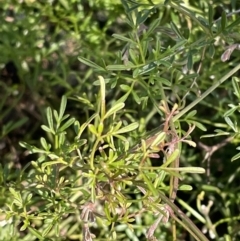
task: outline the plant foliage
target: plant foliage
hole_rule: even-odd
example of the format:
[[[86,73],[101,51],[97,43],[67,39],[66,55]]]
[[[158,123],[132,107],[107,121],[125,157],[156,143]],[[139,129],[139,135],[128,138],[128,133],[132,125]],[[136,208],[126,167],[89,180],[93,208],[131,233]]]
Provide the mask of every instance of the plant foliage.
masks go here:
[[[239,223],[240,199],[239,192],[239,137],[238,118],[240,93],[239,84],[239,3],[222,1],[211,4],[206,1],[157,1],[153,0],[89,1],[16,1],[8,0],[0,7],[2,24],[0,30],[2,38],[0,44],[2,59],[0,116],[1,120],[1,154],[0,177],[1,186],[0,211],[0,228],[1,240],[178,240],[238,240],[240,236]]]

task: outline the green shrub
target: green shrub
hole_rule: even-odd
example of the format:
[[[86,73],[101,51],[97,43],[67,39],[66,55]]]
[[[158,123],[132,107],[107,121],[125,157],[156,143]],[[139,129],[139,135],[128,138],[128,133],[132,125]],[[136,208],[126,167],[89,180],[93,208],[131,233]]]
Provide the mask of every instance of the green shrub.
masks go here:
[[[235,150],[238,140],[237,113],[239,109],[236,98],[240,98],[239,83],[237,72],[240,68],[238,53],[239,19],[236,12],[219,14],[219,6],[227,10],[225,2],[210,5],[203,1],[182,4],[178,1],[115,1],[83,1],[79,3],[73,0],[46,3],[27,1],[17,4],[13,9],[16,26],[6,17],[0,33],[5,34],[0,46],[5,49],[3,63],[14,60],[18,70],[19,82],[14,83],[12,74],[6,74],[11,80],[2,83],[4,96],[1,103],[2,136],[3,144],[13,133],[21,133],[20,147],[13,145],[16,151],[15,156],[8,152],[2,155],[1,176],[1,240],[188,240],[206,240],[210,237],[217,240],[236,240],[239,236],[239,209],[238,178],[239,168],[237,162],[229,163],[239,157]],[[29,162],[18,160],[18,167],[13,158],[24,150],[33,159]],[[30,103],[34,106],[34,119],[23,111],[13,112]],[[3,5],[3,12],[10,11],[13,2],[9,1]],[[202,165],[202,160],[213,163],[211,167]],[[231,11],[237,8],[232,0]],[[213,156],[216,151],[221,154]],[[207,138],[200,141],[201,136]],[[40,125],[43,132],[39,133]],[[233,81],[227,81],[231,76]]]

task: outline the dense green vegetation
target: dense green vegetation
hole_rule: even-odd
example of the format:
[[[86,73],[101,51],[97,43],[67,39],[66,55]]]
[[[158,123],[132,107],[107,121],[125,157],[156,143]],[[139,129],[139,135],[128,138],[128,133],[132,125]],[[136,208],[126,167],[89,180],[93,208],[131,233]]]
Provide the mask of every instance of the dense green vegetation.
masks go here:
[[[124,240],[174,240],[178,241],[193,240],[205,241],[210,239],[231,241],[240,240],[240,212],[239,121],[240,18],[239,14],[240,4],[236,1],[205,1],[115,0],[71,0],[47,1],[25,0],[20,1],[6,0],[1,5],[0,45],[1,55],[0,61],[1,75],[0,126],[1,130],[0,149],[0,241],[59,240]]]

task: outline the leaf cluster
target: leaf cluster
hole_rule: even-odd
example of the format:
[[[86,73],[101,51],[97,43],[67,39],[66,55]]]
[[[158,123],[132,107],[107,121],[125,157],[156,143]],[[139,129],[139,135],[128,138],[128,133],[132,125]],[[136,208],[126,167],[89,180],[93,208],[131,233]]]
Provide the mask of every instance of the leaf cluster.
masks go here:
[[[0,27],[2,60],[0,116],[1,120],[1,152],[0,181],[2,185],[0,203],[1,220],[0,231],[2,240],[140,240],[144,238],[150,240],[205,240],[209,237],[216,240],[239,240],[238,230],[240,198],[238,190],[239,173],[238,160],[239,138],[238,118],[240,93],[239,86],[239,29],[238,4],[234,1],[209,4],[205,1],[155,1],[151,0],[93,1],[26,1],[18,2],[7,0],[1,8],[1,19],[3,23]]]

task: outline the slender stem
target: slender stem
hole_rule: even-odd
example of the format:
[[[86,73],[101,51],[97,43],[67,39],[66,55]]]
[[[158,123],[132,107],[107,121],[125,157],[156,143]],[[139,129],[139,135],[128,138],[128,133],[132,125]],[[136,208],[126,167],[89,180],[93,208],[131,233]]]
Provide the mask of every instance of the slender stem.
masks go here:
[[[91,170],[94,170],[95,169],[94,162],[94,156],[97,149],[98,145],[99,144],[101,140],[101,136],[97,138],[92,149],[90,159],[90,164]]]
[[[189,89],[182,99],[182,101],[184,101],[189,93],[193,86],[194,86],[195,84],[198,89],[198,95],[199,97],[200,93],[199,87],[197,83],[198,75],[197,77],[195,77]],[[202,67],[203,61],[205,57],[205,53],[207,46],[204,46],[203,49],[201,56],[200,62],[198,66],[197,73],[199,75],[200,72]]]
[[[100,100],[101,98],[100,105],[100,113],[101,119],[103,118],[106,112],[105,107],[105,82],[103,77],[102,76],[98,76],[98,78],[100,82]]]
[[[181,117],[195,106],[201,101],[205,98],[230,77],[240,69],[240,64],[239,64],[229,72],[218,81],[211,87],[207,90],[199,97],[190,104],[176,115],[173,118],[173,122],[177,121]]]
[[[136,37],[139,49],[141,57],[143,64],[145,64],[145,59],[142,47],[141,43],[139,39],[138,33],[136,33]]]
[[[185,7],[181,5],[178,5],[175,3],[170,2],[169,4],[172,8],[176,9],[176,10],[184,15],[186,15],[198,24],[204,31],[204,32],[209,34],[210,36],[211,34],[211,33],[209,29],[210,28],[205,27],[198,18],[196,18],[194,14],[191,12]]]
[[[192,234],[193,239],[194,238],[196,239],[194,240],[201,241],[201,239],[199,239],[197,235],[189,228],[187,224],[186,224],[182,221],[176,216],[173,214],[172,213],[172,217],[174,221],[179,223],[184,229],[188,231],[191,236]],[[177,238],[175,238],[174,241],[177,241]]]
[[[191,230],[191,233],[194,233],[196,238],[197,235],[197,240],[202,241],[209,241],[206,237],[196,226],[179,208],[168,198],[163,193],[159,192],[159,195],[162,200],[169,205],[176,215],[181,218],[184,224],[185,224],[184,226]],[[172,216],[177,222],[178,220],[178,218],[177,220],[173,214]]]

